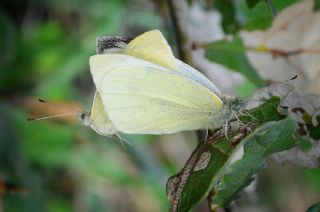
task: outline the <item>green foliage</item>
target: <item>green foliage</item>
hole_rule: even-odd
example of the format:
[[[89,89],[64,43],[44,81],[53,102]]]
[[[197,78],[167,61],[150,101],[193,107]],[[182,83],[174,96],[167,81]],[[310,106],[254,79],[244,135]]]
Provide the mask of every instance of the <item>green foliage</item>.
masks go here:
[[[306,212],[319,212],[320,210],[320,202],[317,203],[313,205],[309,208],[308,209]]]
[[[262,0],[247,0],[246,2],[244,1],[240,1],[238,5],[239,9],[243,15],[243,22],[242,29],[247,30],[268,29],[266,28],[270,27],[273,20],[273,16],[271,10],[273,9],[268,6],[268,5],[265,0],[261,1]],[[274,10],[276,10],[278,13],[288,6],[298,1],[296,0],[283,0],[279,1],[272,1],[272,5]]]
[[[89,211],[117,211],[121,210],[140,211],[168,211],[169,205],[164,188],[165,181],[181,164],[181,157],[188,157],[190,147],[196,146],[196,137],[194,132],[178,135],[168,138],[140,135],[121,135],[134,146],[122,146],[117,138],[101,137],[91,130],[80,126],[76,123],[67,123],[61,120],[54,121],[28,122],[25,120],[31,113],[36,116],[53,115],[51,111],[46,114],[46,105],[36,105],[32,97],[41,97],[50,101],[58,100],[63,103],[82,103],[89,108],[94,90],[93,84],[88,68],[88,59],[95,51],[95,40],[98,35],[110,35],[134,36],[149,29],[159,28],[169,40],[174,41],[172,26],[168,24],[165,9],[159,12],[154,10],[159,5],[147,4],[142,6],[140,1],[119,0],[106,1],[95,0],[91,1],[77,0],[18,1],[4,0],[0,7],[0,137],[0,184],[7,182],[19,188],[25,188],[27,192],[0,190],[2,197],[0,211],[72,211],[80,208]],[[292,137],[294,128],[291,120],[278,113],[279,98],[274,98],[249,112],[257,121],[247,116],[241,116],[240,120],[246,124],[254,123],[252,127],[253,132],[248,138],[244,128],[227,134],[232,138],[237,135],[244,134],[239,143],[231,143],[220,129],[221,135],[214,143],[200,143],[190,157],[181,173],[171,178],[171,194],[178,203],[175,208],[180,211],[187,211],[209,196],[214,204],[226,205],[235,198],[252,179],[252,175],[264,167],[266,156],[290,147],[296,143],[306,152],[312,148],[312,144],[308,139],[295,134],[296,141]],[[236,34],[241,30],[251,30],[264,29],[271,25],[273,17],[265,1],[253,0],[243,1],[217,0],[213,6],[222,13],[222,27],[227,34]],[[235,92],[246,96],[265,84],[244,56],[246,49],[237,35],[233,41],[226,40],[213,43],[207,46],[206,53],[209,59],[243,74],[249,81]],[[319,191],[319,169],[307,169],[301,171],[305,182],[310,191]],[[307,129],[313,139],[320,139],[319,127],[311,124],[309,114],[304,114],[308,122]],[[242,159],[230,164],[230,159],[242,143],[246,151]],[[272,1],[278,13],[297,0]],[[312,212],[319,208],[317,204],[308,209]],[[319,10],[319,1],[315,1],[314,9]],[[212,196],[211,188],[215,189],[216,195]],[[189,6],[198,2],[189,0]],[[155,1],[161,5],[166,1]]]
[[[280,114],[277,110],[280,103],[280,99],[277,97],[272,97],[272,98],[265,102],[263,104],[256,108],[251,109],[248,113],[252,115],[250,116],[243,115],[239,119],[245,123],[256,120],[259,121],[260,124],[263,123],[270,121],[279,120],[285,118],[285,116]],[[255,119],[251,118],[254,117]]]
[[[243,27],[241,27],[245,30],[248,30],[265,29],[271,26],[272,21],[273,19],[272,15],[269,10],[265,1],[255,1],[255,3],[254,7],[250,8],[243,2],[245,1],[241,1],[241,3],[239,3],[239,8],[242,13],[245,14],[244,18]]]
[[[167,168],[145,147],[153,141],[147,135],[131,139],[130,135],[126,139],[130,142],[134,139],[141,141],[141,149],[135,153],[128,153],[121,145],[118,139],[112,139],[100,136],[91,130],[81,126],[77,123],[66,123],[62,121],[46,120],[32,123],[26,120],[32,110],[34,116],[51,115],[46,113],[46,106],[33,100],[34,97],[41,97],[50,101],[59,100],[62,104],[74,101],[90,106],[92,99],[93,85],[89,70],[88,61],[89,56],[95,53],[95,40],[98,35],[125,35],[123,26],[134,29],[128,31],[127,36],[131,36],[151,28],[161,28],[161,18],[149,8],[129,8],[127,1],[88,1],[78,0],[29,2],[31,1],[15,2],[5,0],[0,7],[0,99],[0,169],[0,183],[7,182],[26,189],[26,193],[3,191],[1,187],[2,203],[0,210],[9,211],[68,211],[77,210],[74,205],[84,205],[88,211],[118,211],[114,207],[120,196],[127,196],[125,205],[136,204],[143,196],[147,196],[151,204],[160,211],[167,211],[168,205],[163,186]],[[139,207],[132,210],[141,210],[145,207],[139,203]],[[61,108],[57,107],[56,113],[60,113]]]
[[[187,211],[195,205],[207,195],[213,186],[217,186],[213,202],[222,206],[230,202],[239,191],[248,184],[252,176],[261,168],[264,163],[265,158],[274,153],[290,148],[296,144],[294,140],[293,135],[296,125],[290,118],[284,119],[285,118],[276,111],[280,101],[278,97],[274,97],[260,106],[249,111],[259,122],[254,127],[264,124],[256,130],[248,137],[241,142],[244,144],[245,152],[244,157],[240,160],[230,165],[227,163],[236,151],[236,148],[226,139],[224,133],[218,140],[213,143],[203,143],[199,144],[180,173],[170,178],[167,184],[167,192],[171,198],[171,211]],[[239,118],[245,123],[252,122],[252,117],[244,116]],[[218,179],[224,174],[226,180],[222,181],[218,184]],[[270,122],[272,120],[276,121]]]
[[[229,34],[229,33],[233,33],[237,31],[238,29],[238,24],[236,18],[236,9],[233,1],[231,0],[216,0],[215,2],[214,0],[214,5],[217,9],[222,15],[222,26],[225,32]]]
[[[298,133],[298,125],[294,120],[279,113],[278,108],[280,101],[279,97],[273,97],[260,106],[249,111],[250,116],[243,115],[239,119],[247,125],[251,123],[251,129],[254,131],[247,136],[245,129],[232,128],[233,124],[228,132],[231,140],[225,138],[223,129],[215,132],[213,136],[222,135],[215,138],[211,138],[208,143],[200,143],[180,173],[170,178],[167,185],[167,191],[169,194],[172,211],[188,211],[206,196],[211,199],[213,208],[222,207],[227,207],[231,202],[237,198],[242,189],[249,185],[253,179],[253,176],[266,166],[266,158],[275,153],[290,149],[298,144],[303,146],[306,151],[311,148],[310,141],[306,138],[302,138]],[[244,153],[242,157],[234,162],[230,163],[234,155],[243,144]]]
[[[259,2],[263,0],[246,0],[248,7],[251,8],[255,7],[255,5]]]
[[[208,191],[208,188],[211,188],[213,182],[212,179],[216,179],[218,173],[221,168],[227,160],[229,155],[222,152],[217,148],[210,145],[206,145],[197,149],[193,156],[197,162],[202,154],[208,154],[209,159],[208,163],[204,169],[195,171],[197,165],[196,163],[190,164],[190,170],[185,170],[188,172],[183,172],[184,176],[179,176],[180,178],[187,177],[187,181],[182,192],[181,192],[178,206],[177,211],[189,211],[191,207],[197,203],[203,198],[204,198]],[[183,184],[183,180],[179,180],[179,185]],[[193,159],[190,159],[189,162],[190,163]],[[189,163],[185,166],[188,167]]]
[[[308,130],[310,133],[310,137],[311,137],[316,140],[319,140],[320,138],[320,133],[319,126],[314,126],[313,124],[309,124],[311,125],[308,125]],[[317,116],[317,121],[319,124],[320,118],[320,116]]]
[[[318,0],[314,0],[314,11],[318,11],[320,8],[320,1]]]
[[[296,145],[296,142],[293,135],[296,127],[294,121],[289,118],[283,120],[265,123],[264,125],[258,128],[250,135],[242,141],[244,144],[244,154],[241,159],[235,162],[230,165],[226,166],[222,180],[214,187],[215,194],[212,200],[213,205],[226,206],[233,200],[234,200],[237,194],[252,181],[252,176],[265,166],[265,158],[273,154],[290,148]]]
[[[279,12],[285,8],[289,5],[298,1],[296,0],[287,0],[275,1],[267,0],[269,1],[261,0],[250,0],[234,2],[235,1],[227,1],[219,0],[214,2],[215,7],[221,12],[222,16],[222,25],[225,32],[229,34],[231,33],[234,34],[242,29],[249,30],[265,29],[271,26],[273,18],[273,13]],[[241,14],[241,18],[237,17]]]
[[[307,182],[307,186],[314,188],[315,188],[319,196],[320,194],[320,181],[317,179],[320,179],[320,168],[315,168],[311,169],[306,169],[302,172],[303,180],[306,184]]]
[[[29,161],[46,166],[58,166],[66,163],[69,159],[69,157],[73,140],[74,129],[61,125],[50,123],[31,123],[25,120],[26,115],[16,110],[16,123],[19,127],[16,132],[20,136],[24,139],[23,147],[27,158]],[[47,134],[51,134],[52,135],[48,138]],[[49,149],[53,150],[51,151],[45,152]]]
[[[223,65],[233,70],[235,70],[241,73],[245,76],[252,82],[256,84],[259,87],[265,84],[264,83],[257,73],[250,64],[245,55],[246,48],[244,46],[240,37],[236,36],[232,41],[225,40],[212,43],[206,46],[206,56],[212,61]]]

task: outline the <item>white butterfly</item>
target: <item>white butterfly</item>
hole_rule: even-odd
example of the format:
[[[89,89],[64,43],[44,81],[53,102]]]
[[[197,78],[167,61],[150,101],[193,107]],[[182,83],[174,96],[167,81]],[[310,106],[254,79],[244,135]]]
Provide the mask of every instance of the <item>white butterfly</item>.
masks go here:
[[[169,45],[159,30],[154,30],[145,33],[135,38],[125,46],[109,53],[95,55],[90,57],[90,70],[97,90],[90,113],[84,112],[80,115],[80,119],[85,125],[89,126],[102,135],[112,135],[119,131],[128,134],[165,134],[188,130],[192,130],[214,128],[222,126],[230,116],[233,105],[238,99],[234,97],[223,96],[220,90],[207,78],[198,71],[190,66],[175,58]]]

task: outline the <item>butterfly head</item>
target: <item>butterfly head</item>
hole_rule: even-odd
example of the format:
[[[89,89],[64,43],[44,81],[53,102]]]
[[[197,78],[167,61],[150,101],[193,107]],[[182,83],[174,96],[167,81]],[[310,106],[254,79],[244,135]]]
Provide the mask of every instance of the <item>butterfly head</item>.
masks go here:
[[[84,112],[80,112],[78,117],[83,125],[88,126],[90,125],[90,112],[86,111],[82,111]]]

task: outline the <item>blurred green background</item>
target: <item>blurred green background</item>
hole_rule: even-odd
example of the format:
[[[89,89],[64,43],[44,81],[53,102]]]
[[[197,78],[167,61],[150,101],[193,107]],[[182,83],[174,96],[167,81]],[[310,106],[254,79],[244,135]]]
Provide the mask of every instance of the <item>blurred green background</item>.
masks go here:
[[[43,211],[56,212],[79,211],[167,211],[169,206],[165,192],[166,179],[180,170],[197,144],[197,135],[192,132],[161,136],[124,136],[133,145],[123,147],[117,138],[102,137],[90,129],[80,125],[74,117],[36,122],[28,122],[26,117],[58,114],[66,111],[62,108],[38,103],[36,98],[40,97],[63,106],[79,109],[90,109],[94,91],[94,86],[89,72],[88,61],[89,56],[95,53],[95,40],[98,35],[116,35],[135,36],[147,30],[157,28],[161,30],[175,49],[176,45],[172,26],[165,1],[131,0],[93,0],[89,1],[79,0],[22,0],[18,1],[2,0],[0,6],[0,169],[0,211]],[[283,167],[273,163],[262,174],[261,179],[257,183],[257,194],[244,198],[240,205],[256,207],[264,211],[289,211],[282,208],[304,208],[310,205],[320,191],[319,169],[307,170],[291,165]],[[235,31],[239,24],[229,25],[226,31]],[[200,205],[197,211],[207,211],[206,207]],[[250,18],[245,9],[241,17]]]

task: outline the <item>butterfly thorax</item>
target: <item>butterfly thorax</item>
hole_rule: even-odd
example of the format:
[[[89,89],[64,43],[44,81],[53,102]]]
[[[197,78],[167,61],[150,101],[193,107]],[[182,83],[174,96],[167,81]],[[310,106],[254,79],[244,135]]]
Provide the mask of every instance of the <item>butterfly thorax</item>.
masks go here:
[[[217,116],[215,121],[219,128],[222,124],[223,124],[229,121],[233,118],[238,115],[240,111],[244,108],[245,104],[245,102],[243,98],[235,96],[231,96],[225,95],[227,96],[223,96],[221,99],[223,103],[223,107],[221,111]]]

